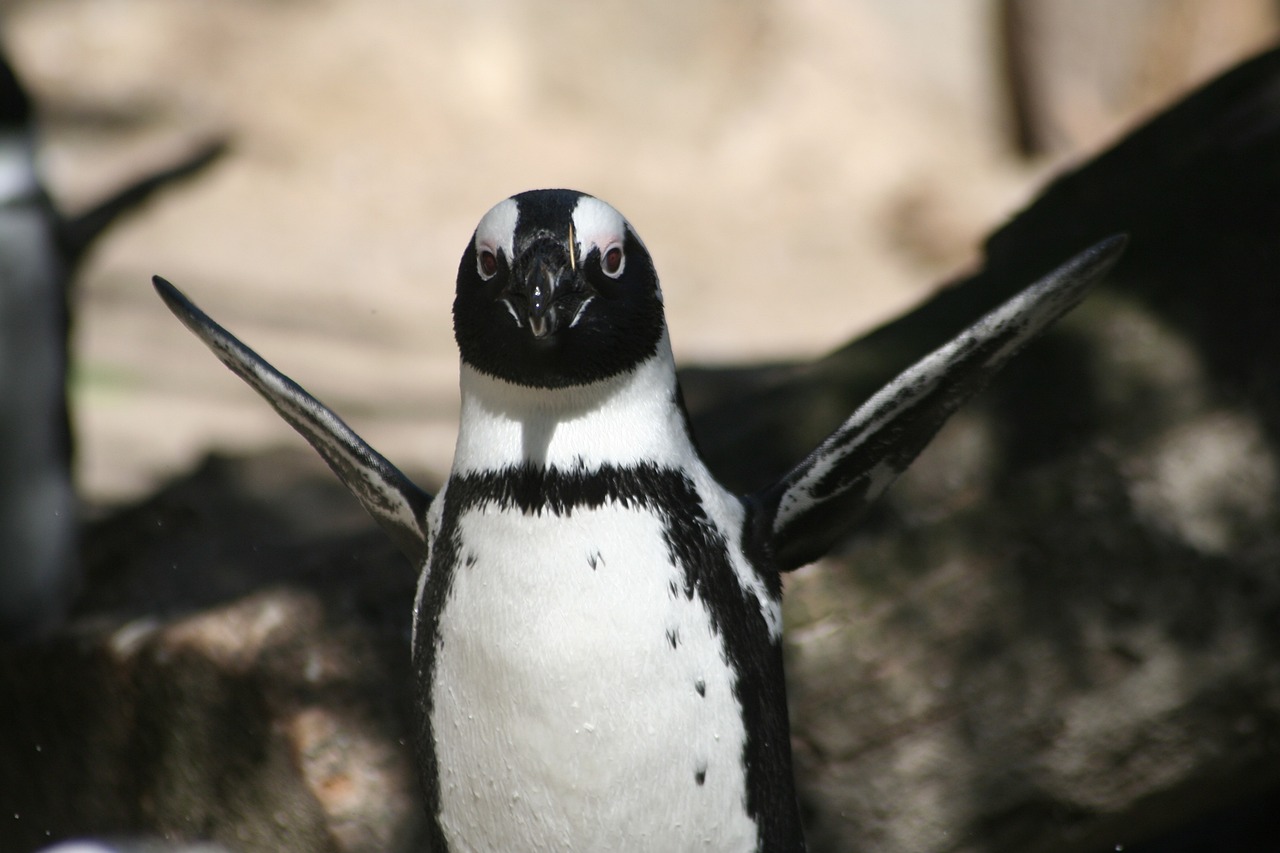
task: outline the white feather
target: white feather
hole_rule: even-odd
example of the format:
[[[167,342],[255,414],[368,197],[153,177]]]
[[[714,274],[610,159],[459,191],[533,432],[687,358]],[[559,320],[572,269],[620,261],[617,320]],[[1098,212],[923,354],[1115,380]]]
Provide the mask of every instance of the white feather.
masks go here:
[[[674,403],[675,375],[669,342],[664,331],[655,356],[624,374],[588,385],[559,389],[526,388],[487,376],[463,363],[461,370],[462,401],[459,430],[453,465],[453,475],[497,470],[529,461],[565,469],[582,467],[593,471],[607,464],[623,466],[644,462],[679,469],[702,465],[686,436],[682,414]]]
[[[745,812],[742,755],[745,731],[721,643],[700,600],[683,596],[683,571],[671,563],[658,518],[644,511],[607,506],[562,517],[523,515],[517,510],[478,509],[461,518],[462,558],[475,563],[456,572],[441,620],[433,692],[433,729],[440,770],[441,823],[459,849],[590,851],[632,849],[669,850],[754,850],[757,828]]]
[[[34,165],[35,158],[34,149],[30,134],[25,131],[0,134],[0,205],[33,197],[39,192],[39,181]]]
[[[518,204],[514,199],[508,198],[492,207],[482,218],[475,231],[474,244],[476,251],[487,250],[496,254],[501,248],[509,264],[514,259],[514,234],[518,216]]]

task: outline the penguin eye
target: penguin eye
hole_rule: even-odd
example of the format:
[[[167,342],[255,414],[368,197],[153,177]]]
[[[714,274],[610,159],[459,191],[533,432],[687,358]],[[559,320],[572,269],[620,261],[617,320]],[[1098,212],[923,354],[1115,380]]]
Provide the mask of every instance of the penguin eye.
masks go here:
[[[492,251],[486,249],[480,251],[478,255],[478,272],[482,279],[487,280],[491,279],[496,274],[498,267],[498,262],[496,257]]]
[[[621,247],[617,246],[613,246],[606,250],[602,257],[601,264],[602,271],[607,275],[613,278],[617,278],[621,275],[624,265],[625,258]]]

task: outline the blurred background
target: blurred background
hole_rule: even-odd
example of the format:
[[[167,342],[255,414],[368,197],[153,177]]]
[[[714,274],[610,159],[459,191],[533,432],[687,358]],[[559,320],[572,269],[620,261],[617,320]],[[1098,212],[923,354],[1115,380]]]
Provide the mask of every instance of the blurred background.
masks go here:
[[[81,491],[97,505],[137,499],[214,447],[238,451],[300,441],[171,317],[148,286],[152,273],[169,277],[225,325],[333,407],[386,456],[436,482],[448,468],[455,427],[456,363],[449,315],[457,260],[478,218],[495,202],[525,188],[569,185],[607,198],[634,222],[660,266],[677,355],[682,363],[756,362],[818,355],[908,308],[978,257],[982,237],[1025,202],[1050,174],[1094,151],[1174,96],[1276,39],[1277,4],[1268,0],[735,0],[548,3],[496,0],[11,0],[1,3],[4,45],[41,113],[43,171],[59,205],[72,210],[212,137],[226,136],[233,149],[206,173],[167,192],[111,231],[89,257],[74,298],[73,404]]]

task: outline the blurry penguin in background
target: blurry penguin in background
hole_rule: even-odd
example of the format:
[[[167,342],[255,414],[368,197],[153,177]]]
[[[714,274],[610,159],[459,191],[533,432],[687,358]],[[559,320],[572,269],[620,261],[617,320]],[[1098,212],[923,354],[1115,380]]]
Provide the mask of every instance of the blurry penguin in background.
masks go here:
[[[121,214],[133,209],[169,181],[198,172],[224,150],[221,143],[206,145],[181,161],[133,183],[81,215],[66,217],[55,207],[42,183],[37,165],[35,115],[29,97],[4,56],[0,54],[0,402],[0,640],[29,638],[50,631],[65,617],[76,583],[78,513],[72,475],[72,441],[67,399],[67,385],[70,281],[87,249]]]

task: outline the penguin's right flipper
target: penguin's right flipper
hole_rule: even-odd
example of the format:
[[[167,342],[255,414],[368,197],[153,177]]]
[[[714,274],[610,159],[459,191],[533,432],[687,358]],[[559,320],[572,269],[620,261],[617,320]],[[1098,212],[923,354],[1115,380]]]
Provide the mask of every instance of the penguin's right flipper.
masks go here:
[[[156,275],[152,283],[167,306],[224,364],[256,390],[317,452],[416,567],[425,560],[427,535],[426,516],[432,497],[356,434],[337,415],[201,311],[172,284]]]

